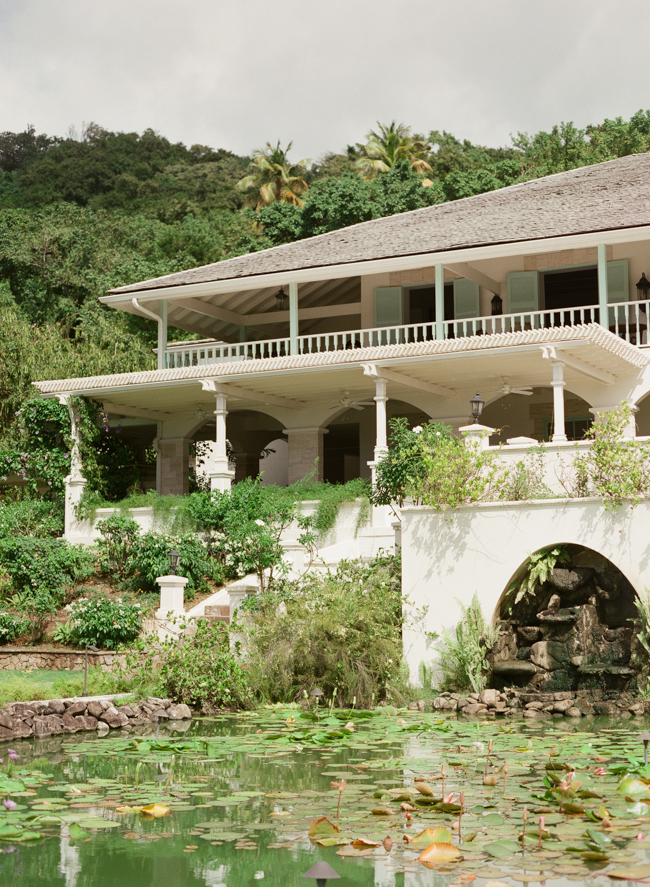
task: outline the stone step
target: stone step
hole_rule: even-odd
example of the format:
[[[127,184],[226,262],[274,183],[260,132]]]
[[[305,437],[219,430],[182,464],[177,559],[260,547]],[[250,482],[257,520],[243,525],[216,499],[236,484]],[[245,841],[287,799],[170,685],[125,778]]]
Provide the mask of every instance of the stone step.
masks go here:
[[[207,617],[227,617],[229,620],[230,614],[230,609],[229,605],[209,605],[204,608],[204,615]]]

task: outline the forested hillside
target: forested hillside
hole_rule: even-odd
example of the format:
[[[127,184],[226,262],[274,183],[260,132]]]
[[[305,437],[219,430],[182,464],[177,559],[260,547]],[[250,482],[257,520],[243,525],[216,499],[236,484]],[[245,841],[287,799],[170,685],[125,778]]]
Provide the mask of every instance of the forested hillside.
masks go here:
[[[341,153],[327,153],[313,161],[291,161],[288,147],[269,145],[247,157],[200,145],[174,144],[155,132],[111,133],[94,124],[62,138],[40,134],[31,126],[23,133],[0,132],[0,420],[0,446],[18,442],[17,412],[29,396],[32,379],[126,371],[152,365],[153,323],[102,308],[96,299],[109,288],[328,231],[357,222],[480,193],[555,172],[650,149],[650,112],[640,111],[627,122],[619,118],[580,130],[570,123],[534,135],[518,134],[507,147],[493,148],[476,145],[440,131],[417,135],[401,124],[378,125],[363,144],[350,145]]]

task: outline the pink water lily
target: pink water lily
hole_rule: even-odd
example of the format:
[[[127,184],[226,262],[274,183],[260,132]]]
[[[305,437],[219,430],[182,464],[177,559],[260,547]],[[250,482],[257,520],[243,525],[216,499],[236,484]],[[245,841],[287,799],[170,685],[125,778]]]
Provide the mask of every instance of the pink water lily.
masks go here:
[[[443,797],[443,802],[446,803],[456,803],[456,802],[458,798],[457,794],[453,792],[451,792],[444,796]]]
[[[598,768],[594,770],[595,775],[606,775],[607,771],[602,767]]]
[[[3,799],[2,803],[3,803],[4,807],[9,811],[13,811],[17,806],[16,802],[10,799]]]
[[[17,753],[13,750],[9,749],[9,757],[12,761],[17,760],[18,760],[19,757]]]

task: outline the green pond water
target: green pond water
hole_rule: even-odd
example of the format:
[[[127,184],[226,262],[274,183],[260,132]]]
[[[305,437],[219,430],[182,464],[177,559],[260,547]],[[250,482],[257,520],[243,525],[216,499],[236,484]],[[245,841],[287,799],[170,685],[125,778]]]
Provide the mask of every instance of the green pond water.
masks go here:
[[[0,796],[17,804],[10,812],[0,805],[0,884],[15,887],[190,887],[242,887],[260,881],[272,887],[310,884],[300,876],[321,858],[341,874],[340,884],[382,887],[551,883],[560,887],[578,882],[601,884],[650,879],[650,777],[638,736],[650,724],[641,721],[604,719],[478,722],[418,713],[376,714],[353,712],[312,720],[296,710],[285,708],[195,721],[186,732],[139,734],[116,731],[101,739],[92,733],[12,743],[19,757],[7,774],[8,745],[0,745]],[[424,829],[449,829],[434,835],[438,857],[425,865],[418,857],[432,843],[431,834],[416,838]],[[149,817],[140,809],[153,803],[167,809],[161,817]],[[464,805],[458,831],[460,792]],[[523,809],[527,809],[527,827],[523,833]]]

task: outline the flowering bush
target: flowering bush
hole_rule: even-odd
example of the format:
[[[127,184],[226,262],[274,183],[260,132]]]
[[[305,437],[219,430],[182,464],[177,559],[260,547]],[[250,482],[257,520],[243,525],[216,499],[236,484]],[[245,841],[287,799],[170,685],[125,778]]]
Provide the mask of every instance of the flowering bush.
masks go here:
[[[35,593],[47,593],[57,597],[62,597],[65,589],[73,584],[90,578],[94,572],[94,552],[79,545],[72,545],[61,539],[39,538],[32,536],[8,536],[0,539],[0,563],[11,578],[14,590],[18,592]]]
[[[129,604],[122,601],[105,598],[93,600],[82,598],[71,605],[72,639],[77,643],[83,645],[88,644],[107,649],[115,649],[118,645],[128,643],[136,639],[141,632],[143,611],[139,604]]]
[[[0,612],[0,646],[9,643],[26,630],[25,622],[7,611]]]

